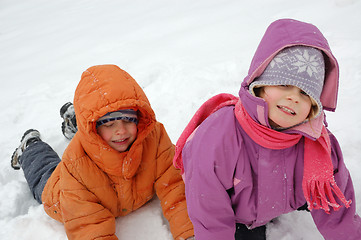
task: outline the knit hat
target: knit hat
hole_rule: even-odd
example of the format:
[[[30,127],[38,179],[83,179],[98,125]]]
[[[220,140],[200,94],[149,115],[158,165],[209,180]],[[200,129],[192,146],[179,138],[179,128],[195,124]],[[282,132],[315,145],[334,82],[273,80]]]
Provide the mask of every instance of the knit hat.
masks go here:
[[[97,120],[96,125],[96,127],[98,127],[108,122],[118,120],[123,120],[136,123],[137,124],[138,122],[137,111],[132,109],[123,109],[125,110],[113,111],[115,112],[110,112],[106,114]]]
[[[255,96],[254,88],[264,86],[273,85],[290,85],[298,87],[310,96],[317,104],[317,110],[314,116],[315,119],[322,112],[322,104],[320,100],[324,82],[325,70],[325,65],[323,56],[321,51],[312,47],[297,45],[299,46],[295,46],[286,48],[280,51],[272,60],[261,75],[252,82],[249,87],[249,91]]]

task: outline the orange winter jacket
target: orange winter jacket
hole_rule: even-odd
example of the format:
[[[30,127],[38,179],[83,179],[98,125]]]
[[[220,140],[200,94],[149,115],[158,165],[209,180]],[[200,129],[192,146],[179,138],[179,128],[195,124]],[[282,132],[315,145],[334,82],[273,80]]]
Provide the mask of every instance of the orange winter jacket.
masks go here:
[[[142,206],[156,194],[160,200],[164,215],[169,222],[174,239],[185,239],[194,235],[193,228],[187,213],[184,184],[178,171],[173,166],[174,146],[171,142],[162,124],[156,121],[155,115],[145,94],[137,83],[128,73],[113,65],[102,65],[89,68],[82,75],[74,96],[74,105],[77,121],[78,131],[63,154],[62,160],[57,167],[46,184],[42,195],[45,211],[53,218],[64,223],[65,229],[69,239],[100,239],[105,240],[118,239],[115,234],[115,217],[126,215]],[[97,119],[109,112],[130,108],[138,110],[138,133],[136,139],[128,151],[119,152],[111,148],[97,133],[95,124]]]

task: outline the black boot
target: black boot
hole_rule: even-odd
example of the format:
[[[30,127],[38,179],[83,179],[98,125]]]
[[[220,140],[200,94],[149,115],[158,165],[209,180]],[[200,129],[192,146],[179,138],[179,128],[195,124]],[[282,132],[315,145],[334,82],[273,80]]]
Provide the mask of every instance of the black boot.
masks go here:
[[[235,240],[266,240],[266,226],[261,226],[253,229],[249,229],[243,224],[237,223],[236,225]]]
[[[60,111],[60,115],[63,119],[62,126],[61,125],[63,135],[68,139],[71,140],[77,131],[77,127],[76,118],[73,105],[71,102],[67,102],[61,107]]]
[[[15,170],[19,170],[21,166],[20,158],[25,149],[31,144],[37,141],[40,141],[40,134],[38,130],[32,129],[28,129],[23,135],[21,139],[19,147],[16,148],[12,155],[11,160],[11,165]]]

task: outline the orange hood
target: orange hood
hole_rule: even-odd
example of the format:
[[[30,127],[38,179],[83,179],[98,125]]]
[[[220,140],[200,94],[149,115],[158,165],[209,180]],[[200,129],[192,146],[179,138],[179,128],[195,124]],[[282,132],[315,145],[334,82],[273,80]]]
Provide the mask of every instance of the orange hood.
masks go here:
[[[155,115],[145,94],[141,88],[133,78],[125,71],[114,65],[100,65],[91,67],[83,73],[74,95],[74,107],[76,115],[78,130],[75,137],[81,144],[87,154],[101,169],[109,174],[129,178],[133,177],[137,170],[141,161],[143,146],[143,140],[153,128],[156,122]],[[96,121],[106,113],[129,108],[138,110],[138,134],[136,140],[128,151],[121,153],[113,149],[97,134],[96,125]]]

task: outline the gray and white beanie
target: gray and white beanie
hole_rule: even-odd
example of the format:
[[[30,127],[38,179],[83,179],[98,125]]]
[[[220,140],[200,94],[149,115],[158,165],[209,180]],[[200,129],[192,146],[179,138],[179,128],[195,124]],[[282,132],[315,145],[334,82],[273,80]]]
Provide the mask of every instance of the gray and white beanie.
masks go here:
[[[298,45],[298,46],[289,47],[280,51],[272,60],[261,75],[252,82],[249,87],[249,90],[251,94],[255,95],[254,88],[271,85],[292,85],[301,89],[311,97],[318,105],[318,110],[314,117],[316,118],[322,112],[322,104],[320,100],[324,82],[325,68],[324,58],[321,51],[316,48]]]
[[[129,122],[133,122],[136,124],[138,124],[138,118],[137,111],[132,109],[122,109],[124,110],[113,111],[115,112],[110,112],[99,118],[96,122],[96,126],[97,128],[102,125],[108,122],[118,120],[124,120]]]

